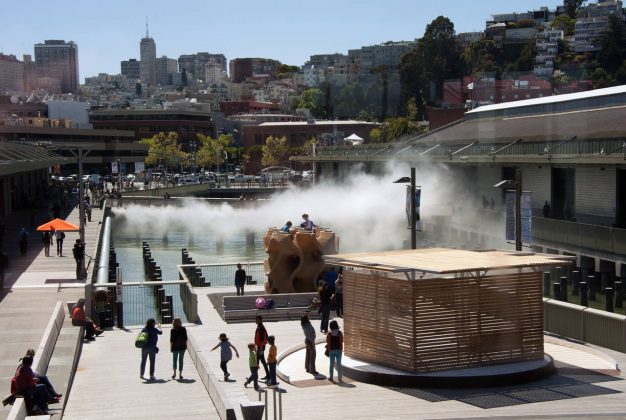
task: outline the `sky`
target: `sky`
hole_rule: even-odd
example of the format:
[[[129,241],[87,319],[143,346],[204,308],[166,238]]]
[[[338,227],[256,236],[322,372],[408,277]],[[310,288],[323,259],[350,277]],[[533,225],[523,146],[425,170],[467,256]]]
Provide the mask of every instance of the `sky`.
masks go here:
[[[413,40],[422,36],[426,25],[441,14],[451,19],[457,32],[482,31],[486,21],[493,13],[523,12],[545,6],[553,9],[563,1],[555,0],[472,0],[425,1],[421,0],[319,0],[314,1],[286,0],[270,0],[263,2],[248,0],[225,1],[205,0],[166,1],[162,0],[110,0],[106,1],[80,0],[0,0],[0,53],[16,55],[20,60],[23,54],[34,54],[34,44],[50,39],[73,40],[78,46],[80,80],[102,73],[119,74],[120,61],[139,57],[139,42],[146,32],[145,22],[148,18],[150,36],[156,41],[157,55],[178,59],[180,55],[198,52],[223,53],[227,59],[250,57],[273,58],[287,64],[301,66],[312,54],[345,53],[349,50],[388,41]]]

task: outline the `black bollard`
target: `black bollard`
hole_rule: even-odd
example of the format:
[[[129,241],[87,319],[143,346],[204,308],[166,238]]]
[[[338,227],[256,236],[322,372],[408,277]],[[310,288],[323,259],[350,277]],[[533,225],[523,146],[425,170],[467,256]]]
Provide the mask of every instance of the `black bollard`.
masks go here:
[[[623,308],[623,300],[624,296],[623,295],[622,282],[620,281],[615,281],[614,285],[615,291],[615,307],[618,308]]]
[[[596,279],[594,275],[589,275],[587,278],[587,283],[589,288],[588,299],[590,301],[596,301],[596,294],[595,296],[596,290]]]
[[[550,277],[550,273],[551,272],[547,271],[543,273],[543,293],[544,297],[550,297],[551,290],[550,289],[550,282],[551,284]]]
[[[560,284],[561,300],[565,302],[569,301],[568,300],[568,294],[567,279],[569,279],[565,276],[561,276],[560,279]]]
[[[553,283],[553,293],[554,299],[558,300],[562,300],[562,298],[560,288],[560,283]]]
[[[579,295],[580,271],[574,270],[571,272],[572,280],[572,294],[573,296],[577,296]]]
[[[586,307],[588,307],[588,290],[587,286],[588,286],[586,282],[581,282],[579,283],[580,291],[580,305]]]
[[[614,312],[613,299],[613,288],[608,287],[606,288],[605,289],[605,310],[608,312]]]

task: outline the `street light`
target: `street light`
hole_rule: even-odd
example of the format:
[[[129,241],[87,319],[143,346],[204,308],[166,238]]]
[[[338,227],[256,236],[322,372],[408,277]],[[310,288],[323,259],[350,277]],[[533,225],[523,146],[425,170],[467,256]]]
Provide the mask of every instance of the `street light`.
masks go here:
[[[493,186],[497,188],[514,189],[515,193],[515,243],[516,251],[522,251],[521,224],[521,206],[522,184],[521,168],[516,168],[515,173],[515,180],[503,180]]]
[[[393,182],[396,183],[410,183],[410,197],[409,201],[410,209],[410,219],[411,241],[411,249],[417,249],[416,236],[416,215],[416,196],[415,173],[415,169],[413,166],[411,169],[411,174],[410,178],[405,176]]]

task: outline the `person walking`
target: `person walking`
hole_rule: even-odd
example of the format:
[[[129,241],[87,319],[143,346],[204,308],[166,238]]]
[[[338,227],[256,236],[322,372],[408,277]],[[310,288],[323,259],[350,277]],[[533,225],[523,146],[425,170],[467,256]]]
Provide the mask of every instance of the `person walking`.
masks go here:
[[[52,242],[52,237],[49,231],[45,231],[42,235],[42,241],[44,248],[44,252],[46,257],[49,257],[50,251],[50,246]]]
[[[183,369],[183,363],[184,355],[187,349],[187,343],[188,337],[186,328],[182,326],[182,322],[180,318],[175,318],[173,321],[170,337],[170,346],[173,357],[173,374],[171,378],[175,380],[177,367],[177,363],[178,361],[179,379],[183,379],[182,373]]]
[[[146,343],[142,348],[142,352],[140,368],[140,378],[145,380],[144,376],[146,363],[148,356],[150,360],[150,376],[149,380],[152,381],[156,380],[154,375],[155,369],[155,360],[158,349],[157,345],[158,339],[158,335],[162,335],[162,331],[159,326],[156,326],[156,322],[154,318],[149,318],[141,332],[145,332],[149,335]]]
[[[248,384],[252,382],[254,383],[254,388],[257,392],[259,390],[258,379],[258,374],[259,366],[257,358],[257,354],[255,351],[256,347],[254,343],[248,343],[249,355],[249,359],[250,377],[248,377],[244,383],[244,387],[248,388],[247,387]]]
[[[315,329],[312,325],[307,315],[301,316],[301,325],[305,338],[305,345],[306,349],[305,358],[305,371],[314,375],[318,375],[315,365],[316,355],[315,342],[316,334]]]
[[[277,358],[277,348],[275,344],[275,338],[272,334],[268,338],[268,344],[270,345],[268,353],[268,358],[267,360],[269,368],[269,378],[268,382],[270,386],[276,386],[277,384],[276,376]]]
[[[336,312],[337,316],[343,318],[343,279],[341,274],[339,274],[337,280],[335,284],[335,295],[334,293],[335,298]]]
[[[232,350],[234,350],[236,354],[237,358],[240,358],[237,349],[230,343],[226,333],[221,333],[219,337],[219,341],[217,345],[210,350],[212,351],[220,347],[220,367],[224,374],[224,381],[227,382],[230,375],[227,368],[227,364],[232,358]],[[257,366],[258,369],[258,363]]]
[[[242,269],[242,266],[239,262],[237,265],[237,269],[235,275],[235,284],[238,297],[239,295],[243,296],[244,294],[244,287],[246,280],[246,274],[245,270]]]
[[[342,383],[342,365],[341,363],[343,347],[343,335],[339,328],[338,322],[334,320],[330,322],[330,331],[327,335],[327,343],[326,343],[328,354],[330,360],[329,373],[329,381],[333,382],[334,370],[335,363],[337,364],[338,382]]]
[[[72,251],[73,251],[73,255],[76,262],[76,280],[83,280],[84,276],[83,270],[84,264],[85,248],[84,243],[82,243],[80,239],[76,239],[76,241]]]
[[[320,307],[319,312],[321,315],[321,319],[320,330],[323,334],[328,332],[328,325],[330,314],[332,293],[328,287],[327,281],[324,281],[319,291]]]
[[[257,330],[256,328],[254,343],[257,349],[257,362],[262,363],[265,371],[265,377],[260,379],[265,380],[269,378],[269,372],[267,364],[264,353],[268,335],[266,330],[263,324],[261,315],[257,315],[256,318]]]
[[[63,257],[62,256],[63,246],[63,242],[65,238],[65,233],[62,231],[57,231],[55,237],[56,235],[56,238],[57,256]]]
[[[28,232],[24,227],[22,227],[18,234],[18,243],[20,251],[21,256],[25,256],[27,252],[28,244],[29,233]]]

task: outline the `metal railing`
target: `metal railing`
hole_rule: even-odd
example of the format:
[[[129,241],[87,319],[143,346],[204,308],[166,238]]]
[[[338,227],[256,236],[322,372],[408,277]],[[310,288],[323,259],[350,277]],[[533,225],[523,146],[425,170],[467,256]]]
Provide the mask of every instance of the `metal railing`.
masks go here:
[[[175,281],[141,282],[126,282],[122,284],[123,320],[125,326],[143,325],[148,318],[154,318],[160,323],[170,323],[173,319],[178,317],[184,322],[198,322],[197,305],[197,295],[189,283],[183,279]],[[99,283],[98,288],[106,287],[110,299],[115,299],[118,285],[114,283]],[[94,307],[94,316],[98,319],[99,315]],[[117,314],[111,313],[105,317],[116,317]]]
[[[622,255],[626,254],[626,229],[622,229],[604,226],[586,224],[555,219],[547,219],[539,217],[532,217],[533,240],[567,244],[578,247]]]
[[[177,266],[179,273],[181,279],[193,284],[198,274],[198,268],[205,281],[205,287],[234,287],[235,273],[237,269],[235,262],[228,264],[182,264]],[[242,267],[246,272],[247,279],[246,284],[264,284],[266,277],[264,265],[260,260],[253,262],[242,262]]]
[[[626,316],[593,309],[569,303],[544,298],[544,329],[549,332],[621,352],[626,351]]]

